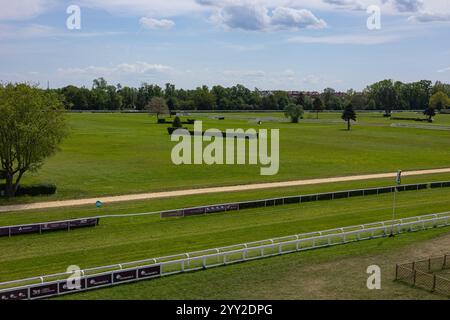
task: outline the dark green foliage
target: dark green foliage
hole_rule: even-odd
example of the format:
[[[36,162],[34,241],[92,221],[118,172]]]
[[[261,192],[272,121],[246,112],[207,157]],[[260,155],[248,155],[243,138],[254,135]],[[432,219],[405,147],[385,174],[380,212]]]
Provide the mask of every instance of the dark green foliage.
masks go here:
[[[319,95],[303,92],[293,94],[283,91],[262,92],[257,89],[251,90],[240,84],[230,87],[225,87],[218,85],[211,88],[204,86],[191,90],[177,89],[174,84],[167,83],[164,89],[156,85],[144,83],[138,88],[109,85],[104,78],[94,79],[92,88],[69,86],[55,90],[63,95],[66,108],[74,110],[127,110],[131,109],[144,110],[151,100],[156,97],[163,98],[166,102],[169,110],[283,110],[290,102],[303,106],[305,110],[314,110],[313,101]],[[324,110],[341,110],[347,103],[351,103],[355,109],[384,110],[388,113],[392,110],[422,110],[428,107],[430,98],[434,93],[442,92],[450,96],[450,85],[445,83],[437,82],[433,85],[431,81],[423,80],[411,83],[403,83],[399,81],[385,80],[369,85],[362,93],[349,90],[345,93],[338,92],[332,88],[325,88],[320,95]]]
[[[348,104],[345,108],[342,115],[342,119],[345,121],[347,121],[348,129],[349,131],[351,127],[351,120],[356,121],[356,114],[353,108],[352,104]]]
[[[56,193],[57,189],[56,185],[52,184],[36,184],[38,185],[33,185],[25,186],[19,185],[16,194],[16,196],[37,196],[48,195],[52,195]],[[2,184],[0,186],[0,190],[5,190],[5,186],[6,185]]]
[[[172,127],[175,128],[180,128],[182,127],[182,123],[179,117],[177,115],[174,119],[173,124],[172,122]]]
[[[431,122],[432,122],[432,118],[436,115],[435,109],[433,107],[429,107],[424,111],[424,115],[428,116],[428,121]]]
[[[291,103],[287,105],[284,110],[285,116],[290,118],[292,123],[297,123],[299,122],[299,118],[303,116],[304,112],[303,108],[302,106]]]

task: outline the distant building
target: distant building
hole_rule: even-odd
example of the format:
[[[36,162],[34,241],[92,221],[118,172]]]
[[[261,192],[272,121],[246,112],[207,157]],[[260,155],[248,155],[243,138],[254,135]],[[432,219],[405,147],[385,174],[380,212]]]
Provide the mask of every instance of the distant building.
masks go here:
[[[321,93],[317,91],[283,91],[289,95],[287,96],[294,98],[298,97],[302,94],[306,96],[308,96],[312,98],[320,97]],[[262,90],[264,91],[260,91],[260,93],[262,97],[266,97],[272,95],[276,92],[278,91],[282,91],[284,90]],[[340,97],[340,98],[345,96],[347,94],[344,92],[335,92],[335,96]]]

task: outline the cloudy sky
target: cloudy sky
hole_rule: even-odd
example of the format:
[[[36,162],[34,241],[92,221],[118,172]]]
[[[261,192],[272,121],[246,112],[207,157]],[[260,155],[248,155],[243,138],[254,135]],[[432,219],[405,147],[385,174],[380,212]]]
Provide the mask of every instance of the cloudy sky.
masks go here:
[[[29,81],[58,88],[69,84],[91,86],[93,78],[104,76],[110,83],[136,86],[143,82],[162,84],[169,82],[185,88],[193,88],[200,85],[232,85],[240,83],[252,88],[298,90],[321,90],[327,86],[341,90],[352,88],[360,90],[370,83],[386,78],[410,81],[424,79],[450,81],[450,0],[115,0],[0,0],[0,81]],[[71,5],[78,5],[81,11],[81,29],[68,30],[66,22],[69,16],[66,9]],[[381,9],[381,30],[368,30],[368,7],[376,5]]]

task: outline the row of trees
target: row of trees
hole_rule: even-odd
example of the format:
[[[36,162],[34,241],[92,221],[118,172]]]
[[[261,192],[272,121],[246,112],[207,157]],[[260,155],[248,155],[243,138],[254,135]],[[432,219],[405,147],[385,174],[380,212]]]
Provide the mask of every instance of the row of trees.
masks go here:
[[[170,110],[283,110],[291,103],[302,105],[305,110],[343,110],[350,102],[356,110],[384,110],[388,113],[392,110],[423,110],[431,106],[438,110],[449,107],[450,84],[438,82],[434,83],[426,80],[410,83],[406,83],[390,80],[384,80],[370,85],[361,92],[350,90],[345,93],[339,93],[331,88],[326,88],[320,93],[309,94],[305,93],[290,94],[284,91],[275,91],[268,94],[257,89],[251,90],[242,85],[237,85],[232,87],[214,86],[210,88],[206,86],[199,87],[193,90],[177,89],[174,84],[167,83],[164,88],[157,85],[144,83],[139,88],[117,85],[110,85],[103,77],[93,81],[92,88],[69,86],[54,90],[64,96],[66,108],[76,110],[127,110],[131,109],[144,110],[152,99],[156,97],[165,99]]]

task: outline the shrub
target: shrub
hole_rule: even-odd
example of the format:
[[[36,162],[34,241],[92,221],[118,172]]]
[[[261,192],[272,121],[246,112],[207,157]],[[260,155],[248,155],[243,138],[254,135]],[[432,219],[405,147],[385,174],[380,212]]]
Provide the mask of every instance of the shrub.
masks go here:
[[[52,184],[39,184],[35,185],[25,186],[19,185],[17,192],[16,191],[16,196],[26,196],[24,195],[33,196],[48,195],[52,195],[56,193],[57,189],[56,185]],[[4,190],[6,185],[2,184],[0,186],[0,190]],[[4,195],[3,192],[0,194]]]
[[[182,123],[179,117],[177,116],[176,116],[173,121],[172,126],[174,128],[180,128],[182,127]]]
[[[165,124],[166,123],[166,119],[158,119],[157,122],[159,124]]]

